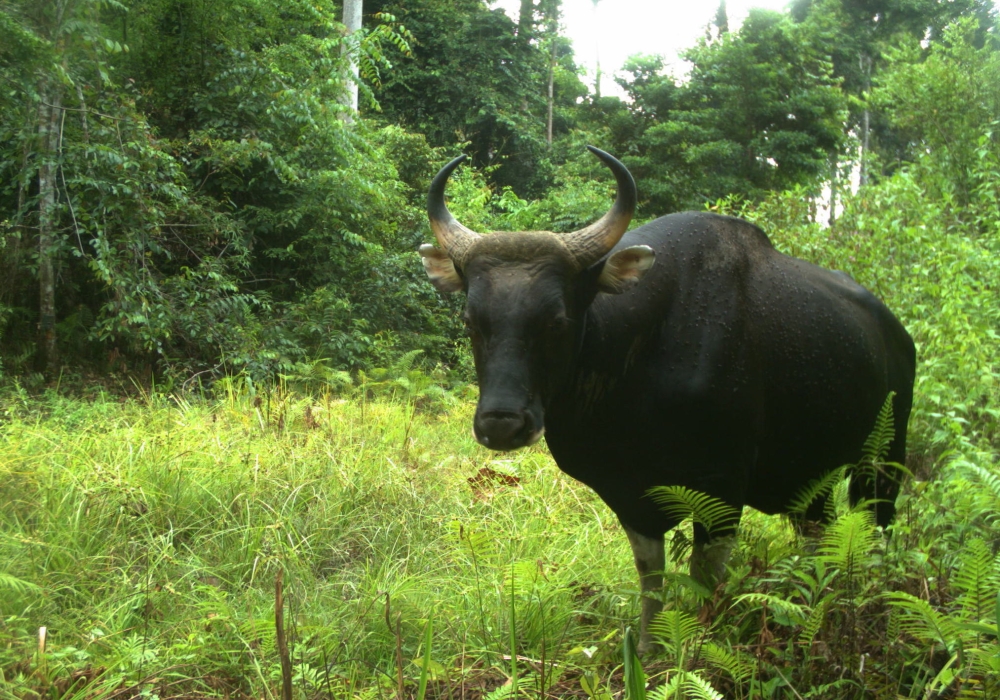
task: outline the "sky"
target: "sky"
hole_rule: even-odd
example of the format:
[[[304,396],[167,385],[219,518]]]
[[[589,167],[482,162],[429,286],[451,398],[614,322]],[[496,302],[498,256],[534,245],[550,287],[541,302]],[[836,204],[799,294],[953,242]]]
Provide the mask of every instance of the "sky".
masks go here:
[[[613,75],[629,56],[639,53],[663,55],[676,72],[683,72],[683,62],[677,58],[677,52],[694,45],[698,38],[704,35],[706,25],[713,21],[719,2],[715,0],[600,0],[595,11],[593,0],[563,0],[563,25],[565,33],[573,42],[576,59],[588,72],[587,83],[593,84],[596,60],[599,53],[602,73],[602,94],[623,94],[614,81]],[[738,29],[751,7],[761,7],[774,10],[784,10],[789,0],[726,0],[730,30]],[[516,21],[520,4],[519,0],[493,0],[492,7],[501,8]]]

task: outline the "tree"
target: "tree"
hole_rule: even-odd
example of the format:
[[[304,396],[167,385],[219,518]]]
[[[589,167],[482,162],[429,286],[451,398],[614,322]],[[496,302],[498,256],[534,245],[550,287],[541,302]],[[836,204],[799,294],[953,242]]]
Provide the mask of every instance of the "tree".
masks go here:
[[[20,2],[0,9],[3,17],[0,35],[30,50],[22,55],[23,63],[9,62],[7,78],[26,99],[18,105],[26,150],[18,180],[19,214],[26,214],[25,205],[27,181],[34,178],[37,183],[36,207],[38,300],[39,305],[37,355],[39,369],[48,377],[56,371],[58,359],[56,321],[56,259],[59,242],[58,179],[61,173],[63,126],[67,109],[64,105],[66,88],[79,88],[84,54],[90,50],[100,57],[105,48],[97,40],[97,14],[101,5],[95,0],[45,0],[32,3]],[[103,75],[103,59],[99,58],[95,68]],[[110,2],[111,7],[121,7],[117,2]]]
[[[906,141],[920,170],[935,173],[935,177],[925,179],[926,186],[933,189],[928,195],[963,211],[979,198],[982,190],[996,188],[996,175],[988,164],[995,163],[1000,152],[1000,135],[993,132],[1000,118],[1000,52],[993,46],[976,48],[976,26],[970,17],[946,29],[940,39],[930,42],[926,51],[915,40],[886,53],[886,62],[872,94],[872,105],[884,114],[889,123]]]
[[[345,43],[343,48],[349,64],[349,74],[344,81],[347,87],[347,93],[345,99],[345,104],[349,109],[348,115],[357,112],[358,106],[358,89],[359,69],[356,55],[352,57],[350,53],[349,45]],[[352,36],[362,28],[363,6],[363,0],[343,0],[343,22],[347,35]]]
[[[841,80],[842,88],[850,97],[847,130],[857,133],[861,151],[862,181],[868,181],[870,153],[877,153],[890,169],[906,156],[907,146],[879,112],[872,112],[867,97],[885,63],[886,51],[901,41],[921,41],[939,39],[948,25],[961,17],[975,17],[975,45],[982,46],[988,31],[995,24],[996,10],[991,0],[955,0],[947,3],[934,0],[795,0],[790,7],[792,19],[808,28],[815,42],[830,56],[834,75]]]
[[[701,208],[704,202],[735,193],[752,199],[766,192],[814,182],[827,171],[830,155],[839,151],[843,137],[842,124],[846,106],[829,62],[803,29],[779,13],[753,10],[738,33],[729,33],[712,42],[702,41],[684,54],[692,65],[688,80],[682,84],[662,74],[662,60],[655,57],[634,57],[624,68],[632,75],[621,82],[632,98],[632,113],[640,119],[641,133],[631,144],[621,144],[622,153],[635,152],[628,163],[637,177],[653,211],[662,213],[688,207]]]
[[[491,181],[498,187],[511,186],[522,196],[538,195],[550,182],[545,129],[547,106],[545,87],[550,56],[539,43],[521,41],[528,27],[527,13],[520,29],[501,9],[489,10],[481,0],[369,0],[369,6],[395,16],[415,37],[412,60],[398,62],[391,74],[387,74],[377,93],[384,119],[425,135],[433,146],[465,144],[476,166],[491,168]],[[558,127],[559,99],[575,100],[575,96],[559,96],[559,75],[555,75],[555,123]]]

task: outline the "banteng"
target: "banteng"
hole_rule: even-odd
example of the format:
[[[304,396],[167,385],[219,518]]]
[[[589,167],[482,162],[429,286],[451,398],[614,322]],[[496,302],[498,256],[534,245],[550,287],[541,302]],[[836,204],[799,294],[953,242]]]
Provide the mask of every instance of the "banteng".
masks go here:
[[[511,450],[532,444],[544,435],[559,468],[594,489],[620,519],[631,545],[643,590],[640,649],[649,648],[648,623],[660,606],[654,593],[662,587],[663,534],[678,524],[646,495],[654,485],[679,485],[714,496],[739,509],[745,504],[767,513],[782,513],[809,482],[857,459],[888,392],[894,392],[894,438],[888,459],[903,462],[915,367],[915,345],[896,317],[874,296],[841,272],[832,272],[777,252],[763,231],[746,221],[707,213],[679,213],[658,219],[625,234],[636,205],[635,183],[623,163],[593,147],[589,149],[613,171],[619,189],[612,209],[597,222],[575,233],[531,232],[476,234],[451,216],[444,202],[445,182],[463,158],[454,159],[437,174],[428,193],[428,212],[440,249],[424,244],[419,251],[430,279],[441,292],[466,291],[464,319],[471,337],[481,394],[472,427],[477,441],[494,450]],[[709,583],[722,575],[735,529],[712,536],[697,526],[690,566],[696,578]],[[853,497],[874,499],[878,524],[890,523],[899,483],[890,474],[857,484]],[[822,518],[821,505],[806,516]]]

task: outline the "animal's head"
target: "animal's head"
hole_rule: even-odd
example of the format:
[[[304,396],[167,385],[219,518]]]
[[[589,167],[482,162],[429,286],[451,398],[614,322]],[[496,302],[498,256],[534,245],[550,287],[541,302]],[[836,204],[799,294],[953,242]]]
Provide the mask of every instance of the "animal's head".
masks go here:
[[[431,282],[442,292],[466,291],[467,297],[464,320],[471,338],[481,395],[473,424],[473,434],[481,444],[496,450],[511,450],[535,443],[544,433],[544,413],[548,400],[567,381],[583,334],[585,313],[599,292],[618,294],[634,286],[653,263],[653,252],[648,246],[633,246],[608,255],[624,234],[636,207],[636,190],[632,176],[621,162],[599,149],[587,147],[613,171],[618,189],[613,208],[594,224],[573,233],[563,234],[541,231],[495,233],[483,236],[463,226],[449,213],[444,200],[445,185],[452,171],[464,160],[464,156],[452,160],[433,178],[428,197],[428,215],[440,248],[424,244],[419,251]]]

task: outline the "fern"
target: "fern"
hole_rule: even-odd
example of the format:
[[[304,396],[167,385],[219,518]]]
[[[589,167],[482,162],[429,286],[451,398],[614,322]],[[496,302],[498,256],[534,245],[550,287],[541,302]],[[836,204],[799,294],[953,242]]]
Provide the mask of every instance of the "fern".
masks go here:
[[[969,678],[963,686],[957,697],[961,700],[980,700],[984,698],[992,698],[1000,696],[1000,649],[995,639],[990,649],[974,649],[969,651],[966,656]]]
[[[845,480],[847,467],[841,467],[830,472],[818,479],[812,480],[794,497],[789,506],[789,514],[804,516],[811,505],[821,498],[828,498],[838,482]]]
[[[802,623],[802,630],[799,635],[799,641],[806,645],[810,645],[818,634],[821,628],[831,604],[835,598],[835,594],[831,593],[822,599],[819,604],[815,605],[809,614],[808,618]]]
[[[776,595],[754,592],[738,596],[734,601],[734,605],[740,603],[747,603],[753,606],[761,608],[766,607],[787,618],[792,625],[802,625],[808,618],[811,612],[808,607],[784,599]]]
[[[649,628],[650,633],[669,651],[676,657],[682,657],[687,647],[693,642],[700,637],[704,630],[702,624],[690,614],[677,610],[663,610],[656,615],[650,623]]]
[[[658,486],[649,490],[648,494],[666,514],[680,522],[689,518],[706,529],[711,535],[720,530],[733,528],[739,522],[740,510],[715,497],[678,485],[673,486]]]
[[[827,530],[819,549],[818,558],[829,566],[833,566],[849,576],[854,574],[865,561],[878,542],[878,536],[872,513],[866,509],[847,513],[835,521]]]
[[[960,556],[960,564],[951,582],[961,591],[959,600],[964,611],[976,621],[983,620],[989,605],[996,596],[999,583],[994,557],[986,543],[980,539],[974,539],[967,544]]]
[[[541,571],[537,560],[522,560],[513,563],[505,576],[504,586],[508,591],[512,591],[515,596],[524,597],[532,595],[540,583],[545,583],[546,581]]]
[[[877,466],[886,461],[890,447],[895,435],[892,403],[896,392],[890,391],[878,413],[874,427],[864,444],[859,468],[863,469],[866,467],[874,472]],[[873,478],[874,473],[870,473]]]
[[[827,498],[826,514],[832,519],[838,513],[847,512],[842,504],[847,503],[847,491],[840,492],[847,477],[862,478],[873,483],[879,471],[890,465],[886,463],[890,447],[895,435],[892,404],[895,393],[890,391],[877,415],[874,427],[866,439],[862,449],[862,457],[856,465],[845,465],[826,474],[820,478],[811,481],[794,497],[789,506],[789,514],[803,516],[813,504],[821,498]],[[838,496],[844,496],[842,501]]]
[[[885,595],[889,602],[898,612],[900,616],[899,622],[901,631],[923,641],[939,644],[950,652],[954,652],[961,647],[961,635],[958,625],[948,616],[936,610],[926,601],[904,592],[890,592]]]
[[[458,521],[453,521],[448,525],[461,548],[475,559],[480,561],[492,554],[493,539],[490,534],[484,531],[471,529]]]
[[[754,674],[754,662],[752,658],[741,652],[729,648],[725,648],[712,642],[708,642],[701,648],[701,654],[708,665],[721,670],[731,677],[738,684],[742,684]]]
[[[671,700],[682,697],[692,700],[725,700],[724,696],[712,686],[710,682],[697,673],[688,671],[689,672],[680,672],[673,676],[667,683],[648,694],[649,700]]]
[[[962,464],[976,479],[986,486],[993,496],[997,501],[997,505],[1000,506],[1000,474],[981,466],[966,462]]]

